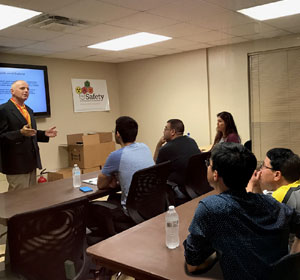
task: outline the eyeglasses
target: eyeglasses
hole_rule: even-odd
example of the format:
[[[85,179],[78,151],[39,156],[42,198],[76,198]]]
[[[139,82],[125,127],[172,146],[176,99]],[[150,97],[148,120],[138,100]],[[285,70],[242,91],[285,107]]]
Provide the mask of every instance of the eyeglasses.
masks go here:
[[[271,167],[266,166],[264,162],[263,162],[259,168],[260,170],[264,168],[266,169],[275,170]]]
[[[205,162],[206,167],[209,167],[210,165],[210,159],[206,159]]]

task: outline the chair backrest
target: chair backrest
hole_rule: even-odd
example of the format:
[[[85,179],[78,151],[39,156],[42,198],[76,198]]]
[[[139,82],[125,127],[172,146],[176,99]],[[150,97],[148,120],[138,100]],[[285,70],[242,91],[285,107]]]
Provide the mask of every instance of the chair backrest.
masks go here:
[[[248,150],[252,151],[252,142],[253,141],[249,140],[245,142],[244,145]]]
[[[86,211],[88,202],[86,198],[82,198],[77,200],[38,210],[14,216],[8,221],[8,241],[10,257],[10,267],[13,272],[23,276],[25,279],[36,280],[66,280],[64,262],[67,260],[74,262],[77,273],[83,265],[82,258],[84,250],[86,225],[85,224]]]
[[[189,160],[189,161],[186,173],[185,188],[187,193],[191,199],[192,199],[208,192],[212,190],[213,189],[209,184],[207,180],[207,168],[205,162],[205,160],[210,158],[211,152],[203,152],[203,153],[192,156]]]
[[[143,169],[136,172],[133,176],[130,188],[127,199],[126,205],[128,212],[130,216],[136,223],[140,223],[166,211],[169,205],[174,205],[174,196],[171,187],[167,185],[167,179],[170,172],[171,162],[167,161],[153,166],[148,168]]]
[[[270,278],[270,279],[275,280],[283,280],[281,279],[288,280],[300,280],[300,252],[299,252],[295,254],[290,254],[283,257],[279,260],[271,265],[271,268],[272,272]]]

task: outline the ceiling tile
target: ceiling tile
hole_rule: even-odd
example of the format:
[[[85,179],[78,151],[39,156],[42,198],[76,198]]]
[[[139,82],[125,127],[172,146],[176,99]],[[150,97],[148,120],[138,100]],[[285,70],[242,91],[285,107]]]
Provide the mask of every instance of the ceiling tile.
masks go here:
[[[33,44],[28,45],[29,48],[32,49],[41,50],[45,50],[49,52],[57,52],[66,51],[70,50],[70,46],[65,44],[58,44],[53,42],[51,43],[48,41],[43,41],[45,42],[40,42]]]
[[[275,19],[268,20],[264,21],[266,23],[275,27],[283,29],[287,29],[291,27],[293,27],[300,26],[300,14],[296,14],[298,15],[293,15],[279,18]]]
[[[97,39],[93,37],[85,36],[78,36],[75,34],[66,34],[66,35],[61,37],[55,38],[51,40],[46,41],[47,43],[52,44],[56,44],[60,46],[68,47],[71,49],[78,47],[87,46],[92,44],[97,43]]]
[[[64,35],[64,33],[58,32],[49,31],[41,29],[36,29],[32,30],[31,28],[24,27],[22,26],[17,25],[1,30],[0,31],[0,36],[9,36],[12,38],[26,39],[29,40],[41,41],[45,40],[50,39]]]
[[[147,11],[147,10],[156,8],[169,3],[172,2],[177,1],[175,0],[130,0],[102,0],[100,1],[115,5],[132,9],[139,11]]]
[[[197,43],[193,42],[190,44],[184,45],[177,48],[183,51],[189,51],[199,49],[207,48],[212,46],[212,45],[204,43],[198,42]]]
[[[36,41],[31,40],[19,39],[8,37],[0,36],[0,46],[14,47],[12,48],[27,46],[31,44],[36,43]]]
[[[208,15],[221,13],[227,11],[219,6],[202,1],[198,0],[179,0],[181,1],[174,2],[149,11],[147,12],[154,14],[170,18],[185,22],[194,20]]]
[[[73,26],[65,26],[57,31],[56,27],[60,27],[56,22],[52,25],[43,28],[28,27],[33,20],[29,20],[9,28],[0,31],[0,52],[20,54],[95,61],[105,61],[114,63],[182,52],[196,49],[207,48],[218,45],[232,44],[249,40],[254,40],[273,37],[279,38],[284,43],[290,36],[282,37],[292,32],[296,33],[300,32],[300,16],[296,15],[262,22],[257,21],[236,12],[236,9],[276,1],[264,0],[53,0],[49,1],[33,0],[0,0],[2,3],[44,12],[54,15],[85,21],[87,25]],[[147,31],[158,34],[174,37],[174,39],[163,42],[119,52],[108,51],[86,48],[87,45],[135,33],[139,31]]]
[[[41,56],[47,54],[52,53],[52,51],[48,51],[43,49],[36,50],[38,49],[34,49],[22,47],[20,48],[10,48],[10,49],[6,51],[8,53],[22,55],[39,56]]]
[[[163,17],[150,14],[143,12],[139,12],[139,13],[114,21],[110,21],[109,24],[116,26],[133,29],[141,31],[150,31],[158,28],[163,27],[177,23],[177,21]]]
[[[285,28],[286,31],[294,33],[299,33],[300,31],[300,25],[296,26],[287,28]]]
[[[224,31],[229,34],[231,34],[235,36],[241,36],[254,34],[258,34],[260,33],[274,31],[275,29],[274,27],[264,24],[260,22],[261,23],[250,23],[237,26],[233,27],[229,29],[225,29]]]
[[[81,30],[75,33],[79,36],[84,35],[85,35],[97,38],[98,41],[100,42],[120,37],[136,33],[136,30],[132,30],[118,27],[105,24],[99,24],[99,25]]]
[[[208,14],[203,17],[200,17],[191,21],[192,24],[195,24],[200,26],[203,27],[216,30],[220,29],[224,29],[235,26],[248,23],[255,22],[254,20],[249,17],[240,14],[236,12],[228,11],[224,11],[224,12],[216,14]]]
[[[282,36],[290,35],[292,33],[282,30],[275,30],[267,32],[262,32],[257,34],[247,35],[243,36],[243,37],[248,39],[249,40],[255,40],[267,38],[272,38]],[[300,31],[300,28],[299,29]]]
[[[279,1],[277,0],[204,0],[204,1],[215,4],[228,9],[236,11],[237,10],[251,7],[269,3]]]
[[[195,43],[195,42],[187,40],[181,39],[172,39],[167,41],[156,43],[155,45],[158,47],[170,48],[174,49],[181,49],[188,46],[196,44]]]
[[[209,29],[205,28],[201,28],[201,27],[186,23],[180,23],[161,28],[155,29],[154,28],[153,32],[161,35],[170,36],[174,38],[179,37],[197,34],[200,33],[207,31],[211,31]]]
[[[231,38],[230,38],[214,41],[210,43],[216,46],[223,45],[224,45],[240,43],[248,41],[248,39],[240,37],[233,37]]]
[[[73,4],[60,9],[55,10],[54,12],[56,15],[87,21],[94,21],[99,23],[103,23],[112,20],[127,16],[136,13],[136,11],[129,9],[112,5],[94,0],[83,0],[79,1],[75,1]]]
[[[1,4],[4,4],[17,7],[25,8],[37,11],[44,12],[48,13],[56,9],[62,8],[75,2],[73,1],[75,0],[53,0],[49,1],[35,0],[0,0]]]
[[[191,41],[195,41],[205,43],[211,42],[219,40],[230,39],[228,38],[233,38],[234,36],[221,32],[217,31],[208,31],[210,32],[205,32],[191,36],[187,36],[182,38],[182,39],[186,39]]]

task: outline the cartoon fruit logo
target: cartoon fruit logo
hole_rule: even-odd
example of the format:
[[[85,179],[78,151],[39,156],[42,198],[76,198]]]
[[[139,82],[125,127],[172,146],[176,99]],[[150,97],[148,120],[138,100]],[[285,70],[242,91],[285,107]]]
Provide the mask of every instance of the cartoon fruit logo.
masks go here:
[[[77,86],[76,89],[76,93],[79,94],[83,91],[82,90],[81,87]]]
[[[75,89],[77,94],[79,95],[80,99],[85,100],[85,96],[87,93],[92,94],[93,94],[94,90],[93,92],[93,87],[90,86],[90,80],[89,82],[88,80],[84,82],[84,86],[83,87],[77,86]]]

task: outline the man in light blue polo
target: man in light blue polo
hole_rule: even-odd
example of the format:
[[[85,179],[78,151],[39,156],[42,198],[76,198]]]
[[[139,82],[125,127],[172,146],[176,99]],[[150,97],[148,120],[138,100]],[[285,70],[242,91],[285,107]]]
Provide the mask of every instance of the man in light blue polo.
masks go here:
[[[126,202],[133,174],[137,171],[154,165],[154,163],[150,149],[146,144],[135,142],[138,131],[138,125],[136,121],[130,117],[126,116],[121,116],[116,121],[115,135],[116,143],[121,144],[121,148],[111,153],[108,157],[105,164],[98,177],[98,183],[97,185],[99,189],[115,188],[119,184],[123,193],[110,195],[108,201],[94,202],[90,205],[90,213],[93,217],[92,218],[100,227],[104,228],[105,224],[112,223],[108,219],[104,212],[106,211],[105,207],[111,209],[112,204],[114,209],[112,212],[114,220],[130,221],[126,208]]]
[[[123,115],[116,120],[116,124],[115,135],[116,143],[121,145],[121,149],[115,151],[110,154],[101,172],[102,172],[98,177],[98,189],[104,189],[108,187],[115,187],[118,180],[122,190],[121,203],[124,210],[126,210],[126,201],[128,194],[133,174],[137,171],[154,165],[154,162],[150,150],[146,144],[135,142],[138,130],[138,123],[133,119]]]

